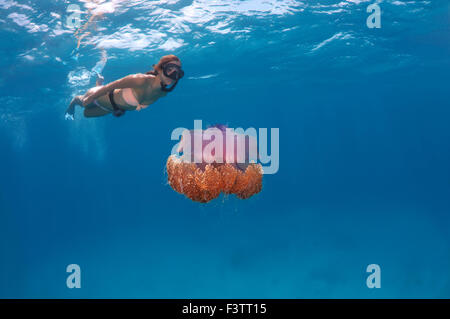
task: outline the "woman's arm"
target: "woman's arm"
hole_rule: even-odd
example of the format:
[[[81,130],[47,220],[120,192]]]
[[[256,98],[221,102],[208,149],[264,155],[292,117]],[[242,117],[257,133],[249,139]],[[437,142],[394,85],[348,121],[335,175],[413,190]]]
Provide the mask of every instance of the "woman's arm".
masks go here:
[[[89,95],[85,95],[82,100],[83,106],[89,105],[91,103],[96,99],[106,94],[115,89],[126,88],[140,88],[144,86],[146,82],[150,77],[145,74],[135,74],[133,75],[129,75],[125,77],[110,83],[104,86],[93,93]]]

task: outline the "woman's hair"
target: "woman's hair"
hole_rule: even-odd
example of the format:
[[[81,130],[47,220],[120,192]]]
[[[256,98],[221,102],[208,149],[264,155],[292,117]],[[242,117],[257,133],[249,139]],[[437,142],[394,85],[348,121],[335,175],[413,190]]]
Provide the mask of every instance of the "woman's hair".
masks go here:
[[[156,65],[153,65],[153,70],[146,72],[146,74],[156,75],[160,72],[162,71],[162,66],[167,63],[173,61],[177,61],[181,62],[179,58],[177,56],[173,55],[166,55],[162,57]]]

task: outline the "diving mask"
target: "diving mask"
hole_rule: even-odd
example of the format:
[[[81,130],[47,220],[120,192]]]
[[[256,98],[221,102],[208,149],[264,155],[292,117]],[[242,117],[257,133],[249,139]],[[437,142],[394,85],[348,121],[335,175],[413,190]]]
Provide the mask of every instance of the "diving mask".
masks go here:
[[[178,64],[172,63],[168,62],[170,63],[167,63],[162,66],[163,74],[167,77],[175,81],[179,80],[180,79],[184,76],[184,72]]]

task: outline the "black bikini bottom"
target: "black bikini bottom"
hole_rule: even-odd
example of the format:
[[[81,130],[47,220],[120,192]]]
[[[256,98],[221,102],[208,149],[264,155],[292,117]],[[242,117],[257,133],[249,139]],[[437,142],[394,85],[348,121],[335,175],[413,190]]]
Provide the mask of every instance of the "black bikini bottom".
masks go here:
[[[113,90],[109,92],[109,99],[111,104],[113,108],[113,115],[117,117],[119,117],[125,114],[125,110],[118,107],[114,100],[114,90]]]

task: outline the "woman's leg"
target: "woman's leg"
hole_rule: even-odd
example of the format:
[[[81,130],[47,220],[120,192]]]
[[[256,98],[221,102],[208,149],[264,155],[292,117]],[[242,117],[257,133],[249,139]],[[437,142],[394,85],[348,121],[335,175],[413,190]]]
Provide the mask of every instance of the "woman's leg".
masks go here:
[[[66,110],[65,115],[65,119],[72,120],[74,120],[75,106],[78,105],[82,106],[82,97],[84,96],[75,96],[71,102],[69,106]]]
[[[97,77],[96,82],[96,86],[102,86],[104,81],[104,77],[100,74],[98,73],[96,73]]]
[[[105,115],[111,112],[102,109],[94,103],[85,107],[84,113],[85,117],[96,117]],[[74,97],[66,111],[65,116],[66,119],[74,120],[75,106],[78,105],[83,107],[82,101],[83,97],[82,94]],[[97,79],[96,80],[96,87],[90,89],[87,93],[91,93],[91,92],[99,89],[103,85],[104,79],[102,75],[96,72]]]
[[[103,109],[97,105],[93,104],[92,104],[85,107],[84,112],[84,116],[89,118],[90,117],[100,117],[111,113],[111,111]]]

